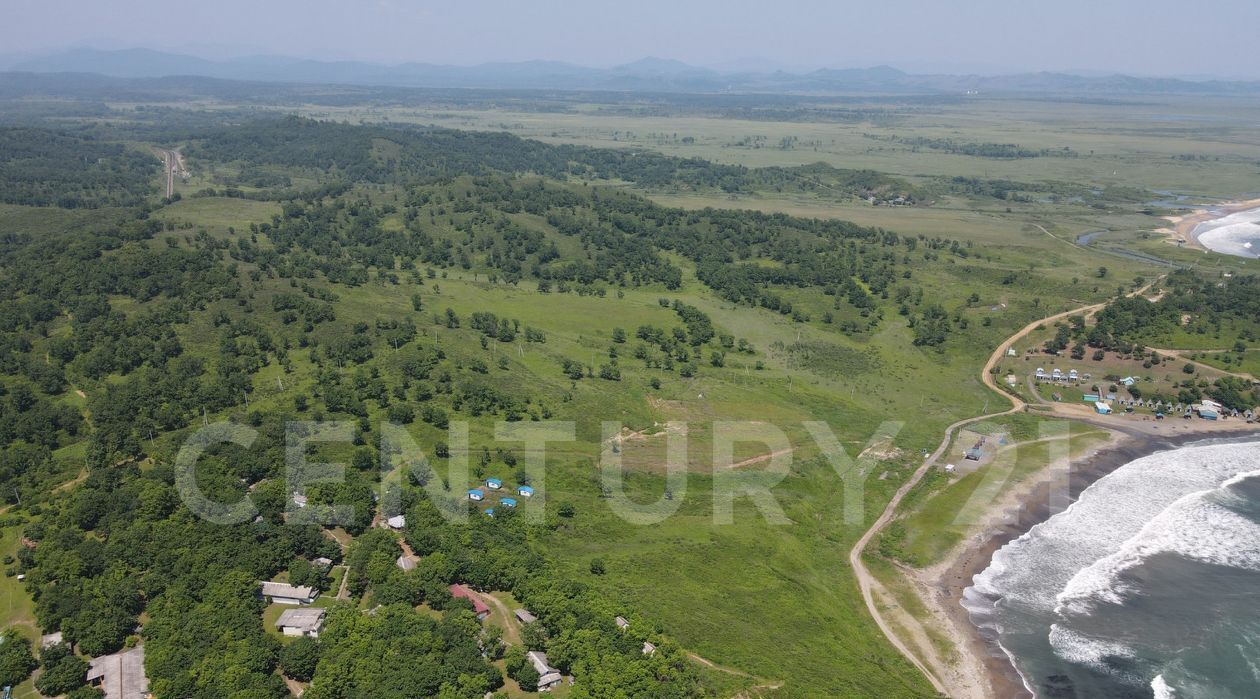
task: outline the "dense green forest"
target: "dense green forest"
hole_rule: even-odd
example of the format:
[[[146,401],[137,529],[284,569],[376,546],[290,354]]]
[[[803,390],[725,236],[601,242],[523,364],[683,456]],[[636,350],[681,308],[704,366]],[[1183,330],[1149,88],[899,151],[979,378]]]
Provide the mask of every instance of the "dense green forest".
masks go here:
[[[93,138],[39,128],[0,127],[0,201],[7,203],[68,208],[91,208],[138,205],[156,191],[157,159],[154,155],[131,149],[116,143],[105,143]]]

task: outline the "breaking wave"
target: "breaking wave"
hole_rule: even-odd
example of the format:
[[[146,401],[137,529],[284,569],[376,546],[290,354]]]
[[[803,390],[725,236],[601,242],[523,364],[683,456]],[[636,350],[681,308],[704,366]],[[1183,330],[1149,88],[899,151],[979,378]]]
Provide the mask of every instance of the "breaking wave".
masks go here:
[[[1123,604],[1125,596],[1134,592],[1132,586],[1122,582],[1122,575],[1139,567],[1151,557],[1161,554],[1174,554],[1192,561],[1248,570],[1260,570],[1260,524],[1217,501],[1219,497],[1249,479],[1260,478],[1260,469],[1232,476],[1217,490],[1206,490],[1185,495],[1161,512],[1115,552],[1100,559],[1076,573],[1057,596],[1056,612],[1060,614],[1085,614],[1100,602]]]
[[[1046,695],[1085,696],[1229,697],[1260,696],[1259,653],[1251,641],[1260,630],[1260,485],[1260,442],[1179,448],[1135,460],[1089,486],[1072,506],[1004,546],[964,594],[963,603],[977,625],[990,629],[1034,693]]]

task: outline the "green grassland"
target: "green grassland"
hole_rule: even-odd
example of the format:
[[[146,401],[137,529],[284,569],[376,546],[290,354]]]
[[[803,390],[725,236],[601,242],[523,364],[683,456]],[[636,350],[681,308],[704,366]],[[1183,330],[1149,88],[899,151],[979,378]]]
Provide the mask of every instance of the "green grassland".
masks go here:
[[[396,280],[374,272],[364,284],[332,284],[315,272],[304,280],[335,294],[336,320],[308,334],[323,346],[352,336],[354,324],[405,319],[416,325],[417,341],[399,349],[377,341],[363,367],[334,367],[347,378],[369,371],[392,387],[402,382],[404,362],[416,344],[442,348],[447,366],[463,377],[471,366],[485,366],[484,380],[524,401],[532,413],[575,422],[576,440],[549,445],[540,498],[522,507],[570,505],[576,514],[532,535],[563,575],[588,585],[684,648],[738,674],[703,668],[705,686],[721,697],[752,691],[783,696],[931,696],[929,684],[886,641],[867,613],[848,566],[848,551],[951,423],[1003,405],[978,377],[984,358],[1023,325],[1061,310],[1106,300],[1138,277],[1152,278],[1165,268],[1110,252],[1132,250],[1177,262],[1240,270],[1245,262],[1178,249],[1144,234],[1162,224],[1138,202],[1010,201],[942,193],[925,206],[873,206],[855,198],[773,191],[740,194],[602,181],[602,190],[645,194],[658,204],[685,209],[734,208],[853,222],[906,235],[957,240],[964,254],[905,253],[908,282],[958,320],[948,340],[938,347],[915,346],[915,334],[890,298],[876,301],[881,320],[870,330],[842,332],[838,324],[868,317],[809,286],[776,288],[797,315],[731,302],[702,282],[696,264],[678,251],[661,253],[682,272],[681,286],[607,286],[605,294],[543,293],[532,278],[513,284],[479,264],[445,267],[431,277],[391,268]],[[428,123],[478,130],[504,130],[544,142],[639,148],[754,167],[825,162],[840,168],[872,168],[929,188],[942,177],[1011,178],[1037,191],[1048,181],[1178,192],[1201,198],[1238,196],[1254,186],[1260,132],[1247,123],[1247,105],[1066,103],[985,99],[928,106],[890,107],[888,117],[859,123],[750,121],[700,116],[624,116],[591,104],[565,113],[308,106],[298,111],[328,119]],[[186,356],[216,363],[222,336],[219,318],[260,324],[291,345],[286,366],[270,361],[250,376],[247,404],[208,415],[208,420],[294,413],[295,398],[309,398],[320,415],[321,367],[299,343],[307,333],[279,322],[271,303],[297,285],[252,261],[224,257],[245,291],[237,298],[211,300],[174,328]],[[156,207],[151,216],[167,230],[130,246],[195,250],[200,237],[275,253],[276,244],[261,227],[286,214],[280,202],[204,195],[205,188],[231,185],[258,195],[243,179],[284,176],[295,187],[318,184],[319,173],[299,167],[253,166],[193,158],[191,180],[176,185],[182,199]],[[598,479],[604,420],[653,434],[667,421],[687,422],[686,491],[672,493],[673,516],[649,526],[629,524],[615,513]],[[737,472],[768,480],[787,521],[772,524],[750,498],[735,498],[731,524],[715,523],[715,503],[732,471],[714,460],[714,420],[767,422],[783,431],[791,447],[791,467],[779,482],[758,463]],[[723,366],[711,366],[704,355],[695,377],[645,366],[612,340],[614,328],[674,327],[679,318],[662,297],[703,310],[718,331],[749,341],[751,353],[728,352]],[[885,535],[879,550],[916,566],[931,563],[968,533],[952,521],[983,478],[978,472],[951,480],[934,472],[905,500],[903,532]],[[846,486],[802,424],[826,421],[850,457],[858,457],[883,423],[892,423],[893,441],[865,474],[862,518],[845,521]],[[660,500],[668,486],[661,467],[666,438],[648,437],[624,448],[625,491],[637,503]],[[0,227],[23,232],[79,230],[103,214],[0,205]],[[1073,151],[1077,157],[992,159],[908,146],[906,136]],[[486,341],[466,320],[484,310],[544,332],[543,343]],[[533,213],[513,212],[503,217],[579,260],[586,246]],[[999,496],[1035,475],[1052,455],[1049,444],[1021,446]],[[357,184],[342,198],[378,206],[403,202],[413,191],[385,181]],[[417,419],[407,426],[440,479],[451,475],[449,462],[432,451],[448,434]],[[469,423],[471,452],[521,446],[495,441],[496,417],[453,414]],[[566,358],[596,367],[610,360],[610,349],[619,353],[620,380],[566,377],[560,366]],[[10,598],[7,624],[31,623],[31,601],[12,578],[0,580],[0,601]],[[1019,414],[995,426],[1019,443],[1037,439],[1041,420]],[[69,392],[57,399],[80,409],[124,376],[76,381],[87,400]],[[470,219],[434,215],[432,235],[459,246]],[[33,344],[36,355],[70,330],[71,319],[59,316]],[[468,178],[425,185],[453,202],[473,189]],[[172,453],[195,425],[151,437],[156,451]],[[1077,455],[1102,443],[1102,433],[1076,431],[1068,450]],[[516,469],[496,453],[481,474],[510,480]],[[68,475],[85,457],[81,441],[58,450]],[[734,448],[735,461],[766,455],[768,446],[746,440]],[[133,314],[157,305],[117,294],[112,307]],[[314,451],[312,458],[347,461],[353,451],[344,445]],[[1095,377],[1130,369],[1126,359],[1096,363]],[[406,223],[397,212],[380,220],[380,231],[403,232]],[[1077,235],[1102,228],[1112,232],[1089,247],[1076,244]],[[1037,359],[1003,365],[1023,379]],[[367,422],[378,425],[387,410],[369,401]],[[376,143],[375,159],[397,157],[390,143]],[[459,329],[442,322],[447,308],[466,321]],[[1028,340],[1031,347],[1054,335],[1049,327]],[[1110,268],[1106,281],[1094,275],[1100,264]],[[590,571],[596,557],[604,563],[603,575]],[[263,616],[270,633],[278,609]],[[1254,351],[1242,363],[1256,373]],[[420,217],[440,207],[425,203]]]
[[[903,511],[905,515],[881,543],[881,550],[917,567],[925,567],[942,560],[956,545],[985,524],[982,513],[1006,494],[1035,480],[1055,457],[1075,458],[1106,443],[1110,437],[1101,430],[1060,425],[1048,427],[1047,437],[1037,437],[1026,443],[1015,443],[998,451],[996,462],[961,476],[948,476],[941,470],[935,471],[918,487],[925,491],[910,499]]]

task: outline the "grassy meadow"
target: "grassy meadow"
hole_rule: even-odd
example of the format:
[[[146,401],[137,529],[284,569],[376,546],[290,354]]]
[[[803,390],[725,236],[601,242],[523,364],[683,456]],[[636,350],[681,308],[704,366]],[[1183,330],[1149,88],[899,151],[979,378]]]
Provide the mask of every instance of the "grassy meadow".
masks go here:
[[[890,303],[873,331],[847,335],[823,320],[834,301],[808,288],[784,289],[783,296],[809,320],[726,301],[703,284],[685,258],[669,257],[683,272],[682,288],[614,288],[605,296],[540,291],[531,279],[516,286],[469,269],[335,287],[337,321],[328,332],[345,337],[355,322],[414,321],[422,344],[439,346],[457,366],[485,365],[489,378],[555,419],[574,421],[576,440],[548,445],[545,476],[534,474],[541,495],[521,507],[571,505],[576,515],[534,535],[565,575],[597,588],[634,618],[722,669],[702,668],[706,685],[722,696],[851,697],[927,697],[932,688],[886,640],[867,612],[848,564],[849,550],[954,421],[1007,407],[1004,399],[985,388],[978,375],[987,356],[1022,326],[1053,313],[1104,300],[1167,268],[1120,254],[1132,250],[1176,263],[1237,270],[1246,262],[1177,248],[1155,233],[1165,209],[1143,202],[1011,201],[945,193],[917,207],[873,206],[857,198],[772,191],[732,194],[601,182],[598,186],[632,190],[668,207],[750,209],[813,218],[838,218],[907,235],[958,239],[968,253],[915,266],[912,283],[967,325],[940,348],[915,347],[913,331]],[[878,170],[926,187],[954,177],[1073,183],[1182,195],[1186,203],[1244,195],[1255,190],[1260,141],[1250,104],[1177,101],[1150,103],[971,99],[913,102],[871,100],[883,116],[855,121],[759,121],[683,113],[643,116],[591,103],[556,112],[408,107],[277,107],[328,120],[431,124],[474,130],[502,130],[546,142],[640,149],[754,167],[827,163],[838,168]],[[951,477],[934,471],[904,502],[899,527],[880,540],[880,551],[915,567],[932,564],[973,530],[954,522],[960,509],[981,488],[1000,498],[1038,474],[1057,451],[1039,440],[1041,419],[1021,414],[995,421],[992,430],[1023,446],[1009,448],[1010,477],[996,484],[983,469]],[[192,177],[176,187],[182,198],[151,213],[169,229],[141,245],[190,247],[201,233],[222,241],[251,239],[250,227],[282,214],[280,203],[194,194],[240,175],[234,166],[191,162]],[[703,365],[694,378],[647,368],[612,340],[614,329],[678,325],[662,298],[682,301],[707,313],[718,331],[749,341],[752,353],[727,352],[724,366]],[[220,300],[176,330],[187,355],[213,361],[221,332],[211,319],[220,312],[234,320],[261,318],[291,285],[240,260],[249,303]],[[292,412],[296,398],[316,395],[319,368],[297,347],[288,368],[272,363],[254,374],[248,411]],[[624,443],[621,453],[625,494],[636,503],[664,502],[673,515],[648,525],[630,523],[618,514],[599,477],[604,420],[646,435]],[[714,420],[770,423],[788,439],[790,465],[782,475],[767,471],[769,446],[750,439],[734,445],[732,461],[753,460],[738,469],[715,461]],[[845,520],[847,478],[840,476],[803,424],[825,421],[850,459],[877,452],[861,462],[864,511],[856,521]],[[107,214],[1,205],[0,226],[23,233],[88,228]],[[448,308],[463,318],[485,310],[546,333],[543,343],[484,343],[476,330],[447,327],[439,318]],[[1009,159],[962,155],[911,143],[911,138],[968,143],[1008,143],[1075,154]],[[730,524],[714,521],[731,485],[768,483],[785,520],[773,522],[751,497],[734,496]],[[0,580],[5,625],[34,631],[30,599],[12,577]],[[620,380],[568,379],[560,369],[566,357],[596,367],[610,359],[610,349],[620,353]],[[407,427],[440,478],[449,476],[449,462],[431,451],[448,433],[417,420]],[[468,417],[471,452],[521,446],[496,441],[493,418]],[[685,489],[668,482],[661,466],[670,439],[686,439]],[[571,253],[579,243],[554,233],[541,217],[520,213],[511,220]],[[1060,450],[1076,456],[1107,441],[1102,431],[1075,429]],[[390,385],[402,381],[402,355],[378,347],[373,365]],[[352,194],[375,203],[400,201],[407,193],[391,185],[359,185]],[[1020,376],[1015,392],[1027,395],[1026,377],[1037,360],[1020,358],[1002,366]],[[483,475],[510,480],[516,469],[496,456]],[[1132,369],[1120,359],[1092,363],[1096,377]],[[1260,376],[1260,355],[1251,350],[1230,364]],[[1173,347],[1218,349],[1209,337],[1177,337]],[[315,183],[311,172],[276,169],[296,186]],[[59,457],[76,472],[83,453],[70,446]],[[6,552],[17,545],[17,527],[0,531]],[[75,387],[90,398],[113,379]],[[1079,234],[1108,230],[1088,247],[1075,242]],[[684,432],[658,436],[670,420],[686,423]],[[190,428],[155,438],[177,446]],[[50,323],[51,338],[67,332],[67,318]],[[85,410],[85,400],[70,390],[61,400]],[[1025,341],[1031,346],[1054,334],[1048,327]],[[384,219],[383,230],[402,230],[401,218]],[[370,407],[370,423],[385,421],[385,410]],[[251,236],[262,251],[273,244],[260,232]],[[264,618],[270,632],[280,610],[272,607]],[[117,297],[115,307],[136,310],[137,303]],[[243,419],[245,410],[207,417]],[[1223,368],[1223,360],[1210,354],[1201,361]],[[872,441],[885,424],[893,438]],[[525,695],[509,681],[508,696]]]

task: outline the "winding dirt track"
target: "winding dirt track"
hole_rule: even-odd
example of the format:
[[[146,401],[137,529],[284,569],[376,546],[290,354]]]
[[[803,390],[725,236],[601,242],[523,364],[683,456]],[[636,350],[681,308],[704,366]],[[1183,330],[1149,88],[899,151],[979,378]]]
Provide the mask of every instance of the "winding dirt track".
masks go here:
[[[861,554],[878,532],[892,520],[898,506],[905,496],[927,473],[947,449],[958,429],[974,422],[1012,414],[1023,411],[1028,405],[1020,398],[999,389],[991,370],[1002,361],[1007,348],[1039,327],[1078,314],[1091,314],[1106,306],[1104,302],[1084,306],[1055,314],[1028,324],[997,347],[983,367],[981,377],[983,384],[997,392],[1010,402],[1012,407],[1004,411],[976,416],[958,421],[947,427],[940,445],[896,492],[881,514],[850,550],[849,560],[868,611],[891,644],[925,676],[937,691],[943,695],[949,695],[947,687],[909,647],[896,634],[881,613],[875,600],[875,589],[882,587],[865,565]],[[1142,294],[1159,280],[1157,279],[1128,295],[1133,296]]]

